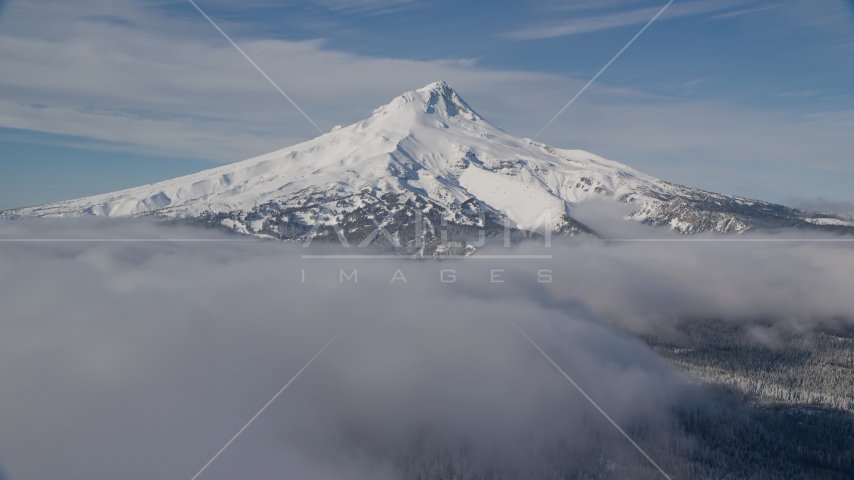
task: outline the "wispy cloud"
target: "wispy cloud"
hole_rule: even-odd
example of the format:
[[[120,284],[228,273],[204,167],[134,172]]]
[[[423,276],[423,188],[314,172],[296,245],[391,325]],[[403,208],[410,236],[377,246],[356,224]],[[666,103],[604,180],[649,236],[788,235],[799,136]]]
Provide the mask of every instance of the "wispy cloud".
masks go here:
[[[781,10],[783,17],[797,27],[810,30],[815,33],[820,35],[822,47],[816,51],[810,52],[811,56],[820,53],[838,59],[841,55],[848,64],[854,64],[854,30],[851,25],[854,20],[854,6],[850,0],[831,0],[824,2],[793,1],[786,2]]]
[[[821,197],[811,198],[812,199],[798,198],[789,199],[788,204],[800,209],[807,211],[833,214],[854,217],[854,203],[850,202],[834,202]]]
[[[569,2],[562,0],[540,0],[535,3],[539,10],[547,12],[570,12],[599,11],[618,8],[623,9],[631,7],[641,3],[649,3],[649,0],[578,0]]]
[[[841,129],[850,132],[854,132],[854,110],[838,110],[834,111],[826,111],[809,114],[806,118],[815,123],[824,127]]]
[[[779,8],[783,5],[781,4],[774,5],[769,5],[743,9],[717,14],[711,17],[718,20],[733,18],[742,16],[766,11]]]
[[[794,97],[806,98],[810,97],[814,97],[823,93],[823,92],[815,90],[804,90],[800,91],[791,91],[783,92],[776,95],[781,98]]]
[[[660,10],[661,6],[653,7],[637,8],[629,11],[607,12],[590,15],[574,16],[564,20],[549,20],[540,24],[527,27],[506,33],[505,37],[521,40],[529,40],[558,37],[581,34],[645,23]],[[662,15],[662,19],[685,17],[724,10],[747,3],[752,3],[752,0],[722,0],[718,1],[702,0],[675,3]],[[588,10],[579,8],[578,12]]]
[[[416,8],[423,8],[429,3],[428,1],[408,0],[313,0],[314,3],[327,9],[344,13],[355,13],[371,15],[381,15],[393,13]]]
[[[73,145],[150,154],[203,158],[216,162],[237,161],[313,138],[317,132],[188,5],[187,16],[168,16],[126,1],[81,0],[72,8],[64,1],[10,4],[0,32],[0,61],[5,66],[0,81],[0,126],[79,137]],[[806,168],[814,178],[850,170],[850,131],[826,125],[845,126],[850,114],[829,112],[810,116],[758,109],[729,103],[668,98],[625,88],[594,85],[542,139],[555,147],[586,148],[673,181],[754,197],[774,199],[768,192],[787,190],[787,195],[814,196],[802,179]],[[423,61],[362,55],[332,50],[322,41],[261,40],[246,35],[245,25],[223,23],[223,29],[241,31],[240,44],[324,129],[359,121],[400,93],[440,79],[447,80],[486,118],[516,136],[533,136],[547,119],[556,102],[564,102],[587,81],[549,74],[484,68],[468,59]],[[822,195],[845,197],[842,177],[834,174],[831,182],[822,182]],[[826,191],[836,181],[835,194]],[[679,163],[661,162],[676,157]],[[808,165],[802,159],[818,159]]]

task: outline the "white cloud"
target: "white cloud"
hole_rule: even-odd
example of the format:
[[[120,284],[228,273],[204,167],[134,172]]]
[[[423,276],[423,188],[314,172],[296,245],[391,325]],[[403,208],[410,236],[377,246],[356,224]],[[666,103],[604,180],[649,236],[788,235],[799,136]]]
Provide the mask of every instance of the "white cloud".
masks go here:
[[[0,296],[4,321],[0,323],[0,445],[11,478],[63,478],[112,479],[190,478],[318,349],[344,327],[337,341],[205,472],[204,478],[262,478],[278,471],[297,478],[413,478],[398,471],[423,449],[455,453],[468,449],[472,458],[509,468],[504,478],[556,478],[526,473],[525,467],[542,463],[543,452],[575,452],[580,458],[619,458],[625,468],[646,467],[646,462],[506,321],[511,315],[615,421],[635,435],[647,431],[640,442],[658,460],[674,442],[655,442],[656,438],[684,440],[677,456],[664,456],[670,468],[686,467],[694,451],[685,449],[703,439],[671,422],[674,404],[693,405],[676,376],[647,346],[620,330],[665,331],[679,320],[717,318],[736,325],[767,318],[764,334],[798,331],[826,322],[849,326],[854,316],[854,257],[847,246],[836,244],[675,243],[603,244],[555,242],[552,260],[427,261],[391,260],[385,262],[305,261],[299,245],[250,240],[238,243],[21,243],[0,248]],[[3,238],[222,238],[215,232],[175,226],[152,226],[147,220],[43,219],[0,222]],[[358,269],[358,282],[340,282],[340,269]],[[441,269],[456,269],[457,284],[440,283]],[[545,267],[553,270],[554,283],[539,283],[537,272]],[[544,253],[539,245],[518,245],[512,253]],[[504,284],[489,283],[490,269],[503,269]],[[399,268],[409,283],[388,282]]]
[[[158,10],[120,1],[87,0],[71,6],[63,2],[12,3],[1,20],[0,59],[5,68],[0,79],[0,126],[84,137],[104,142],[104,148],[211,159],[216,162],[236,161],[312,138],[317,132],[191,7],[184,16],[163,16]],[[726,192],[768,198],[768,192],[787,191],[786,196],[846,198],[845,188],[825,181],[819,192],[800,176],[836,178],[836,172],[850,174],[852,114],[844,112],[814,112],[808,116],[757,109],[723,102],[676,100],[637,91],[593,85],[541,138],[554,146],[587,148],[668,179]],[[325,48],[322,40],[300,42],[252,39],[242,24],[219,23],[324,130],[367,117],[373,109],[401,93],[440,79],[448,80],[484,117],[516,136],[533,136],[566,100],[586,82],[556,75],[484,69],[471,60],[420,61],[355,55]],[[706,3],[690,3],[691,12],[712,8]],[[678,166],[656,160],[680,158]]]
[[[313,2],[327,9],[348,13],[358,13],[376,15],[392,13],[408,9],[420,7],[429,2],[414,0],[313,0]]]
[[[321,346],[344,328],[344,334],[204,473],[204,478],[262,478],[275,471],[298,478],[392,479],[413,477],[400,471],[425,449],[456,452],[467,448],[473,458],[509,469],[504,478],[531,478],[522,472],[541,457],[518,448],[542,440],[550,448],[585,447],[594,453],[627,453],[626,465],[646,466],[628,443],[526,342],[502,315],[512,315],[624,427],[639,425],[662,432],[670,407],[682,389],[674,373],[641,342],[602,324],[581,308],[556,308],[518,297],[538,288],[535,266],[518,271],[518,262],[501,263],[509,275],[502,291],[515,298],[496,298],[496,289],[470,279],[461,289],[438,281],[440,268],[456,268],[461,282],[483,273],[481,264],[444,265],[405,260],[347,265],[301,261],[302,248],[292,244],[250,241],[245,243],[180,245],[30,244],[1,250],[0,297],[5,316],[0,328],[0,448],[11,478],[64,478],[113,479],[190,478]],[[11,235],[103,235],[155,237],[210,235],[190,228],[153,227],[144,222],[47,222],[0,223],[5,238]],[[358,268],[358,282],[339,282],[341,268]],[[396,269],[404,271],[408,284],[389,284]],[[513,274],[530,278],[522,283]]]
[[[601,13],[593,15],[576,16],[568,19],[555,21],[551,20],[542,24],[528,27],[506,33],[507,38],[523,40],[528,40],[557,37],[580,34],[646,23],[661,9],[662,5],[612,13]],[[738,6],[754,3],[753,0],[696,0],[675,3],[662,14],[661,20],[702,14],[724,10]]]
[[[783,11],[786,15],[786,19],[803,28],[807,28],[823,36],[822,48],[819,53],[827,56],[836,61],[844,61],[848,65],[854,64],[854,30],[851,25],[854,20],[854,7],[849,0],[831,0],[824,2],[814,2],[805,0],[787,2]],[[804,55],[815,55],[817,52],[805,52]]]
[[[783,4],[775,4],[773,5],[768,5],[742,9],[718,14],[714,15],[712,18],[720,20],[738,17],[752,14],[762,12],[773,9],[780,8]]]

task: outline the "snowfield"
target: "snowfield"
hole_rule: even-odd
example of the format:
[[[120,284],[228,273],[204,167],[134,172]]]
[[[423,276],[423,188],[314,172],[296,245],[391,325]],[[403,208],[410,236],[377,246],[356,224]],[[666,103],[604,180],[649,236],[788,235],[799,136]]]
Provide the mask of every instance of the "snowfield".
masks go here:
[[[597,197],[635,206],[630,219],[687,233],[710,231],[725,233],[784,227],[854,230],[854,223],[826,216],[817,219],[792,208],[675,185],[652,177],[626,166],[584,151],[558,149],[527,139],[514,137],[483,119],[445,82],[437,82],[402,95],[374,111],[371,117],[299,144],[247,160],[174,179],[102,195],[3,212],[6,218],[69,216],[129,216],[152,215],[168,218],[196,219],[244,233],[269,235],[278,238],[298,238],[307,235],[313,222],[330,226],[350,224],[355,231],[368,225],[364,218],[387,217],[406,209],[410,218],[414,209],[434,215],[437,221],[466,225],[480,224],[469,213],[509,222],[523,231],[533,229],[549,218],[549,227],[569,234],[592,233],[572,218],[573,206]]]

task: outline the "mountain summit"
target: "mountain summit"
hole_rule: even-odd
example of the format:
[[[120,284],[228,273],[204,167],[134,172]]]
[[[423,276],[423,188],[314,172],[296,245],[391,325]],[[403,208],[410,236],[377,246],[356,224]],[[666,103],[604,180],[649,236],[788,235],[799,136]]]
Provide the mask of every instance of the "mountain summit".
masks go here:
[[[458,239],[504,228],[505,221],[522,230],[533,230],[547,224],[552,230],[567,234],[593,234],[591,230],[571,217],[573,207],[591,198],[603,198],[636,206],[629,218],[652,225],[668,226],[683,233],[711,232],[742,232],[758,228],[805,227],[852,231],[854,223],[827,215],[810,215],[787,207],[675,185],[644,174],[622,164],[579,150],[562,150],[510,135],[481,118],[446,82],[436,82],[414,91],[407,92],[374,111],[367,119],[282,150],[183,177],[108,194],[4,212],[4,217],[55,216],[130,216],[151,215],[219,226],[243,233],[286,239],[302,239],[309,235],[406,243],[411,236],[420,235],[439,245],[440,230]],[[377,224],[385,226],[386,236],[376,236]]]

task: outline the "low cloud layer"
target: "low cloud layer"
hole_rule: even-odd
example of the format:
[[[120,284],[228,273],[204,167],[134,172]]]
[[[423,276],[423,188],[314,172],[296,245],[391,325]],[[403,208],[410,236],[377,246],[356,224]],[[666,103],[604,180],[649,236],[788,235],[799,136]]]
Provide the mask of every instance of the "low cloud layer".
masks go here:
[[[495,468],[525,479],[541,461],[530,449],[594,449],[591,454],[650,468],[576,390],[507,321],[513,318],[623,427],[667,425],[668,409],[686,395],[687,388],[645,345],[622,331],[662,328],[684,317],[713,317],[736,321],[763,318],[804,329],[820,321],[850,321],[854,313],[851,244],[717,243],[608,244],[563,240],[546,251],[555,258],[441,261],[304,259],[301,245],[254,240],[144,222],[0,222],[2,238],[48,238],[225,239],[231,242],[28,242],[0,244],[0,444],[0,454],[9,478],[189,478],[338,331],[337,341],[200,477],[396,478],[445,449],[470,453],[473,470]],[[512,249],[513,254],[542,253],[546,250],[532,243]],[[341,253],[339,249],[314,245],[311,254]],[[496,246],[493,254],[510,253]]]
[[[813,212],[827,213],[846,216],[854,216],[854,203],[850,202],[834,202],[821,197],[809,199],[799,198],[790,200],[788,203],[802,210]]]

